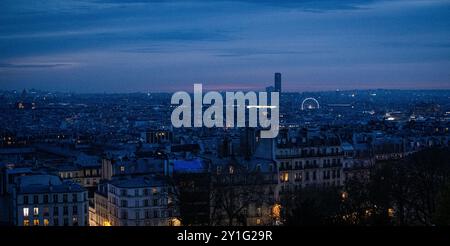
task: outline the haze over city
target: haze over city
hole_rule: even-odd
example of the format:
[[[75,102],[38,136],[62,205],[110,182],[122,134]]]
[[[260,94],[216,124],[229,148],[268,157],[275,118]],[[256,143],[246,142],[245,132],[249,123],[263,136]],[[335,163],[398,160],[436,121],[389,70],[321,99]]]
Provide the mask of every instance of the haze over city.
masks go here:
[[[5,0],[0,2],[0,90],[38,89],[43,90],[81,92],[147,92],[191,90],[194,83],[202,82],[206,89],[239,89],[260,90],[271,82],[273,72],[283,72],[284,91],[315,91],[345,89],[389,88],[408,89],[450,89],[450,1],[445,0],[413,1],[391,1],[363,0],[343,1],[329,0],[316,2],[306,1],[262,1],[242,0],[209,2],[200,0],[180,1],[105,0],[101,1],[16,1]]]

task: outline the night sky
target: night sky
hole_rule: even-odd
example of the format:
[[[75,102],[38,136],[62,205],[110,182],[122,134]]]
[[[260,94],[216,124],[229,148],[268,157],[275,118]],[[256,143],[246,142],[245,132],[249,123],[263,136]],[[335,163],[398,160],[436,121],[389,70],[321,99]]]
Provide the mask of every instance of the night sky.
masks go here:
[[[418,89],[450,89],[450,0],[398,0],[394,1],[360,0],[349,1],[333,0],[310,1],[242,0],[216,1],[186,0],[164,1],[124,0],[120,1],[106,0],[65,1],[57,0],[0,0],[0,90],[31,88],[55,91],[90,92],[132,92],[192,90],[194,83],[202,82],[205,89],[242,89],[260,90],[273,83],[273,72],[283,72],[283,89],[289,91],[383,88]]]

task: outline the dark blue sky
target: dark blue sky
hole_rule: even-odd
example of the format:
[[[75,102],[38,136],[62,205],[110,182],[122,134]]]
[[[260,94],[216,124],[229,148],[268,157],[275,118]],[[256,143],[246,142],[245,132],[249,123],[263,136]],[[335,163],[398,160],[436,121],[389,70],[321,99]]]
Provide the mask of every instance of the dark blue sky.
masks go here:
[[[272,83],[274,72],[283,72],[283,89],[292,91],[367,88],[450,88],[450,0],[397,0],[393,1],[361,0],[348,1],[338,0],[304,1],[248,0],[212,1],[190,0],[167,1],[99,0],[69,1],[53,0],[32,1],[26,0],[1,0],[0,5],[0,89],[14,89],[31,88],[60,91],[97,92],[170,91],[192,89],[193,83],[202,82],[207,89],[260,89]]]

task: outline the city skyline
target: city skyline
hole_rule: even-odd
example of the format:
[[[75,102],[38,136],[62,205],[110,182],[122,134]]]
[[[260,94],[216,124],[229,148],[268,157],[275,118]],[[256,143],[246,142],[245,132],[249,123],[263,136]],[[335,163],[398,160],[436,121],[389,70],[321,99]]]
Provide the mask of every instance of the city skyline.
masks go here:
[[[189,89],[195,83],[203,83],[208,90],[240,89],[245,90],[262,90],[273,83],[273,72],[283,73],[283,91],[320,91],[360,89],[450,89],[450,46],[448,42],[450,35],[450,1],[404,1],[354,0],[345,2],[330,0],[318,2],[302,1],[253,1],[249,0],[208,2],[196,0],[184,1],[112,1],[43,1],[32,4],[26,1],[1,1],[0,6],[0,20],[3,24],[0,30],[0,89],[5,90],[37,89],[51,91],[88,93],[170,92]]]

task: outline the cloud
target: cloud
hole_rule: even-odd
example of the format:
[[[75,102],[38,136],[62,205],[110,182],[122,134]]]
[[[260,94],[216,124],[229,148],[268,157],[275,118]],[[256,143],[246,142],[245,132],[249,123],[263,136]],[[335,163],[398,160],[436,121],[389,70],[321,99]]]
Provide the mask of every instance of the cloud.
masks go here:
[[[268,56],[277,55],[281,56],[300,55],[306,55],[323,54],[330,53],[333,51],[325,50],[310,50],[306,51],[290,50],[284,50],[256,49],[228,49],[230,50],[225,50],[219,51],[216,55],[216,56],[223,57],[235,57],[258,56]]]
[[[64,67],[73,66],[76,64],[72,63],[0,63],[0,68],[8,68],[19,69],[38,68],[53,68]]]
[[[360,9],[365,6],[381,0],[315,0],[282,0],[284,1],[276,0],[217,0],[212,3],[221,3],[225,2],[239,4],[250,4],[257,5],[255,8],[265,6],[283,8],[300,9],[306,11],[319,12],[323,11],[340,10],[345,10]],[[93,2],[101,4],[103,3],[110,4],[152,4],[159,3],[157,4],[166,3],[176,4],[185,3],[201,3],[206,4],[211,3],[211,1],[203,0],[97,0]]]

